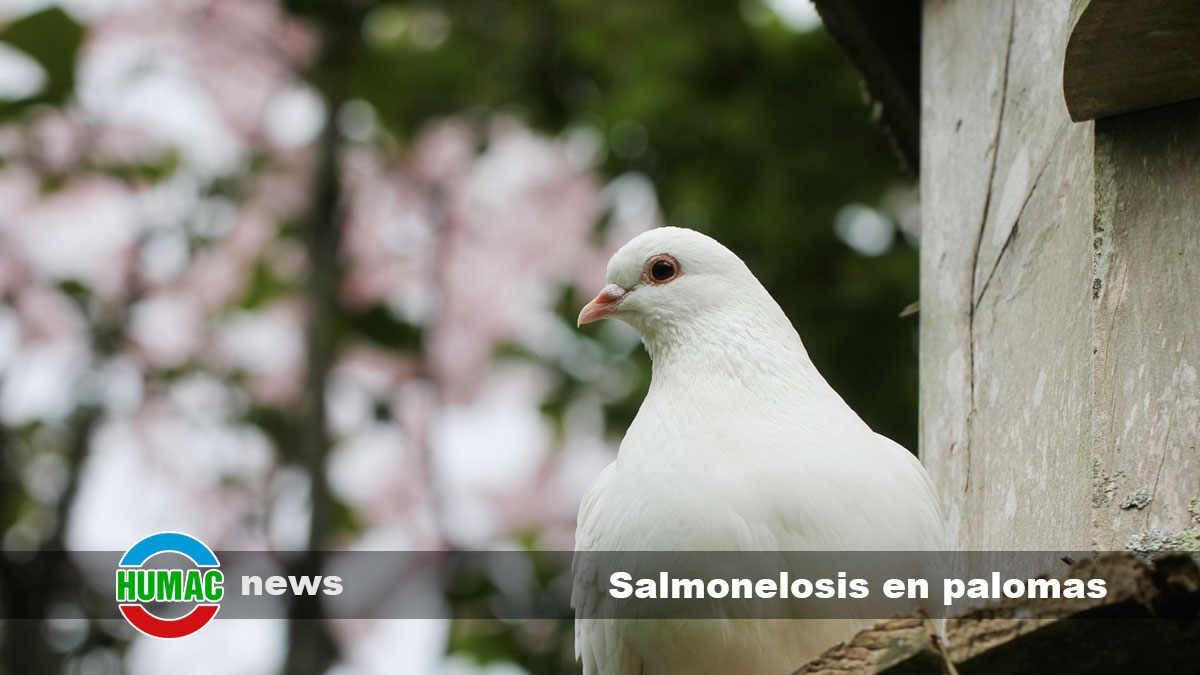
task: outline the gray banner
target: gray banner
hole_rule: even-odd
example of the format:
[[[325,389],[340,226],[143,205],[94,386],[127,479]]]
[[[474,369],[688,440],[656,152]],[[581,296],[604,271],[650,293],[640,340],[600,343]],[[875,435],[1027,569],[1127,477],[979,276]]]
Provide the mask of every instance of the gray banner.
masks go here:
[[[920,610],[933,617],[953,616],[991,602],[1030,598],[1059,600],[1055,612],[1074,607],[1083,610],[1104,604],[1113,586],[1093,567],[1068,564],[1105,554],[1073,552],[754,552],[380,551],[277,552],[217,551],[224,583],[218,619],[276,618],[382,619],[473,618],[525,619],[610,618],[843,618],[878,619]],[[119,618],[115,589],[120,552],[7,553],[5,585],[24,584],[18,593],[0,586],[4,619],[32,619],[13,598],[33,592],[50,594],[57,618]],[[162,618],[173,618],[189,611],[195,602],[145,602],[146,608]],[[147,562],[145,570],[191,568],[190,561],[175,554],[160,554]]]

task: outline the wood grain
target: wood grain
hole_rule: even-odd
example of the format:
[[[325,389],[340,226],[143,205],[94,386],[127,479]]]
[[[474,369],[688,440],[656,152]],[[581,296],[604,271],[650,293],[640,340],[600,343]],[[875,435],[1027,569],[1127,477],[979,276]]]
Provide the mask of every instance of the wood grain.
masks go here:
[[[1074,121],[1090,120],[1200,97],[1200,3],[1194,0],[1089,0],[1072,29],[1065,53],[1062,81],[1067,110]]]

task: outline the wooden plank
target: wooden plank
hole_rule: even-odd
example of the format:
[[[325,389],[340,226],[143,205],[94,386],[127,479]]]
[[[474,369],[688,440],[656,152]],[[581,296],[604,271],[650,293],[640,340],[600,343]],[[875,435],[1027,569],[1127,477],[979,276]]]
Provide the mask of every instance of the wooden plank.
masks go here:
[[[974,539],[970,531],[977,526],[963,500],[969,485],[969,420],[972,390],[970,330],[974,252],[982,225],[995,152],[1013,12],[1013,0],[979,3],[931,0],[925,3],[922,30],[921,169],[922,241],[920,261],[920,454],[937,487],[953,541],[960,543]]]
[[[999,673],[1054,673],[1058,675],[1086,675],[1103,672],[1172,672],[1200,660],[1200,570],[1192,556],[1176,555],[1158,559],[1153,566],[1130,554],[1109,554],[1072,564],[1064,573],[1047,575],[1062,579],[1105,579],[1108,592],[1104,598],[1074,599],[1004,599],[946,621],[943,643],[928,619],[911,616],[894,617],[862,632],[796,671],[794,675],[995,675]]]
[[[1097,204],[1093,235],[1094,373],[1092,454],[1102,463],[1111,496],[1097,495],[1092,519],[1098,546],[1113,549],[1174,539],[1181,545],[1200,546],[1200,488],[1200,272],[1200,100],[1104,120],[1096,124]]]
[[[1063,65],[1062,89],[1071,118],[1076,121],[1089,120],[1200,97],[1200,2],[1192,0],[1090,0],[1082,10],[1067,43]]]
[[[1002,126],[997,138],[996,168],[991,177],[986,221],[980,236],[976,258],[974,288],[975,302],[979,299],[1009,239],[1017,220],[1047,165],[1058,141],[1071,123],[1061,103],[1061,92],[1055,74],[1068,36],[1070,7],[1065,3],[1050,2],[1041,4],[1019,3],[1013,24],[1013,41],[1009,51]]]
[[[913,617],[898,617],[878,623],[871,629],[859,633],[849,642],[837,645],[797,671],[793,675],[948,675],[951,671],[934,635],[930,620]]]
[[[964,499],[969,519],[979,524],[967,547],[1000,550],[1090,549],[1088,512],[1091,478],[1088,454],[1090,419],[1091,270],[1087,258],[1092,218],[1092,127],[1076,125],[1060,141],[1019,218],[1007,248],[975,310],[973,325],[975,404],[970,431],[972,483]]]
[[[894,0],[884,3],[873,0],[814,0],[815,5],[827,30],[837,41],[863,76],[869,94],[882,108],[881,120],[903,161],[915,177],[919,169],[919,122],[918,118],[920,35],[921,6],[919,0]]]
[[[1182,556],[1165,559],[1150,567],[1130,555],[1109,555],[1096,560],[1080,561],[1065,576],[1083,579],[1105,578],[1109,592],[1106,598],[1097,600],[1027,600],[1003,601],[948,622],[948,653],[959,675],[1044,672],[1062,675],[1085,675],[1101,672],[1174,672],[1181,664],[1194,663],[1200,656],[1200,620],[1195,612],[1200,600],[1200,572],[1191,558]]]
[[[1086,249],[1091,219],[1091,125],[1072,127],[1061,106],[1053,74],[1066,37],[1070,8],[1062,3],[1005,5],[931,2],[926,6],[924,145],[927,155],[922,182],[922,213],[921,452],[939,487],[957,543],[968,548],[1055,548],[1071,541],[1086,547],[1088,471],[1086,467],[1090,326]],[[962,135],[973,121],[975,137]]]
[[[921,269],[921,454],[938,488],[956,545],[973,549],[1200,548],[1200,340],[1200,332],[1197,215],[1200,211],[1200,102],[1180,104],[1086,124],[1070,125],[1055,94],[1055,54],[1065,47],[1072,16],[1084,17],[1096,3],[1017,3],[956,3],[928,0],[924,14],[921,195],[923,218]],[[1155,8],[1164,0],[1129,4]]]

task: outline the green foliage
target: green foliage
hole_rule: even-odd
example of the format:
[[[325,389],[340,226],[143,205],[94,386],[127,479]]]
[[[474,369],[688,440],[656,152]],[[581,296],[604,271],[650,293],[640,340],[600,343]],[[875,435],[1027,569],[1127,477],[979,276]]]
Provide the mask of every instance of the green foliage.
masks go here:
[[[158,183],[171,177],[180,166],[182,161],[178,151],[168,150],[158,155],[127,162],[99,162],[87,157],[76,165],[63,172],[53,171],[44,171],[40,177],[39,192],[43,197],[51,195],[67,186],[73,176],[92,172],[102,175],[106,175],[131,185],[141,185]]]
[[[339,537],[350,537],[361,535],[366,529],[360,514],[355,508],[336,498],[330,498],[330,508],[331,530]]]
[[[604,409],[605,417],[605,431],[608,438],[618,442],[636,414],[649,388],[650,382],[650,370],[648,366],[634,368],[628,368],[634,379],[633,385],[626,395],[605,405]],[[643,349],[639,348],[635,353],[639,361],[639,365],[648,361],[648,357]]]
[[[128,163],[117,163],[97,165],[92,168],[99,173],[106,174],[128,183],[158,183],[171,177],[179,168],[182,162],[179,152],[174,150],[169,150],[157,156],[151,157]]]
[[[353,335],[365,337],[380,347],[401,352],[420,352],[425,336],[423,327],[406,320],[390,308],[382,304],[377,304],[361,310],[344,310],[340,317],[342,335]]]
[[[258,260],[254,264],[242,295],[237,305],[245,310],[261,308],[272,300],[290,295],[295,291],[294,285],[280,278],[275,272],[271,264],[264,260]]]
[[[297,450],[299,446],[298,431],[294,422],[285,411],[279,408],[256,405],[250,405],[240,420],[253,425],[268,435],[284,460],[299,463],[303,458],[298,456]]]
[[[530,673],[552,675],[578,671],[573,654],[572,621],[547,619],[535,621],[456,620],[452,629],[448,649],[449,653],[468,657],[479,664],[510,661],[519,663]],[[488,570],[463,568],[450,575],[445,595],[447,600],[459,615],[487,616],[499,592]],[[530,594],[534,598],[545,592],[552,586],[566,582],[570,573],[559,564],[561,557],[526,550],[537,589]]]
[[[535,675],[561,675],[579,670],[570,650],[573,643],[572,622],[563,620],[542,620],[534,622],[505,622],[488,620],[484,621],[456,621],[452,630],[450,654],[467,656],[481,664],[508,661],[520,663],[526,671]]]
[[[55,6],[23,17],[0,28],[0,41],[25,53],[39,63],[46,75],[46,82],[41,91],[28,98],[16,101],[0,102],[0,120],[7,118],[34,104],[60,105],[68,100],[73,92],[76,57],[84,37],[84,28],[61,9]]]

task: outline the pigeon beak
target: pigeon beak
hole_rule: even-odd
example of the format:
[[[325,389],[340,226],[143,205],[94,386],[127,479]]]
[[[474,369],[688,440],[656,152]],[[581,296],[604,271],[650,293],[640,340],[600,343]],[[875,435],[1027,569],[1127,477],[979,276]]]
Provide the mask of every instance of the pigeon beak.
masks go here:
[[[601,290],[595,299],[583,307],[578,317],[577,327],[605,318],[617,311],[622,300],[629,291],[616,284],[609,284]]]

